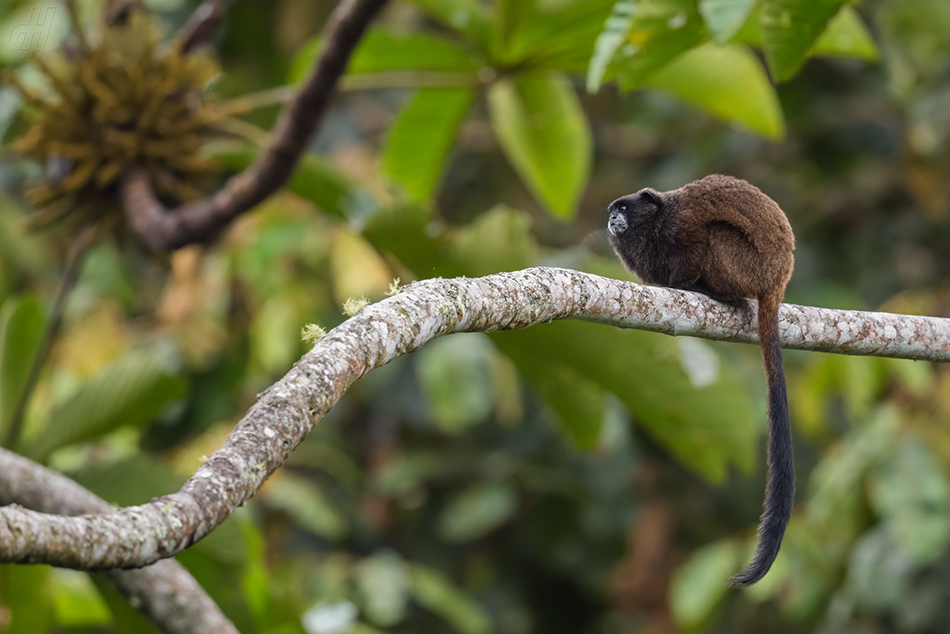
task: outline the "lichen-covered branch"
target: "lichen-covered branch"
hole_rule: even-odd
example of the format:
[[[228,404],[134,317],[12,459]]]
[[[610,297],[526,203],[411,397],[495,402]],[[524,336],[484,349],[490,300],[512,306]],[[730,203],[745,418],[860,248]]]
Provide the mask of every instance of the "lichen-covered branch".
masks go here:
[[[19,508],[0,508],[0,562],[40,562],[81,569],[96,569],[144,566],[180,552],[210,532],[251,496],[343,394],[363,374],[444,334],[518,329],[561,319],[574,318],[665,333],[744,342],[755,341],[755,311],[723,305],[698,294],[630,283],[564,269],[535,268],[477,278],[433,279],[415,283],[388,299],[368,307],[321,339],[283,378],[265,391],[236,427],[224,445],[208,459],[179,491],[142,506],[125,508],[113,514],[76,517],[51,516]],[[950,320],[783,305],[780,313],[782,341],[791,348],[940,361],[950,360]]]
[[[237,630],[186,569],[175,561],[167,560],[139,570],[115,570],[102,572],[128,600],[162,632],[169,634],[239,634]],[[18,504],[33,510],[51,514],[74,515],[114,512],[115,508],[69,478],[9,451],[0,448],[0,505]]]
[[[122,180],[121,194],[123,208],[130,227],[148,246],[157,251],[170,251],[190,243],[208,241],[236,217],[264,200],[282,186],[291,175],[301,155],[306,149],[319,124],[352,52],[369,23],[385,4],[387,0],[343,0],[333,12],[324,32],[324,45],[312,73],[282,112],[268,146],[252,166],[233,177],[217,192],[209,197],[170,209],[165,208],[153,191],[147,171],[143,169],[133,170]]]

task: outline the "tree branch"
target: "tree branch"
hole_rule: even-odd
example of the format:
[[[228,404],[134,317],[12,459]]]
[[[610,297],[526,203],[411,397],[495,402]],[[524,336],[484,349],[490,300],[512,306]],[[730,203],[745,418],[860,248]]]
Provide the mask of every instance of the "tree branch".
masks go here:
[[[13,507],[0,508],[0,562],[46,563],[78,569],[95,569],[143,566],[177,554],[209,533],[252,495],[342,395],[363,374],[419,347],[436,337],[450,333],[512,330],[571,317],[615,326],[712,339],[755,342],[756,312],[720,304],[702,295],[659,287],[649,287],[559,268],[535,268],[478,278],[432,279],[410,285],[395,296],[368,307],[321,339],[283,378],[265,391],[230,435],[224,446],[210,457],[178,492],[107,515],[72,517],[52,516]],[[950,319],[783,305],[780,312],[782,345],[797,349],[939,361],[950,361]]]
[[[19,439],[28,406],[35,388],[61,326],[65,311],[66,302],[70,293],[78,280],[85,258],[93,243],[98,230],[97,223],[83,226],[72,242],[48,322],[28,371],[27,378],[16,402],[2,446],[14,449]]]
[[[103,573],[129,601],[137,609],[163,632],[169,634],[238,634],[238,631],[190,574],[177,561],[159,561],[148,568],[130,571],[107,571]],[[0,448],[0,505],[17,504],[36,511],[63,515],[106,514],[114,512],[115,508],[69,478],[9,451]]]
[[[121,198],[128,225],[149,247],[157,251],[170,251],[190,243],[208,241],[237,216],[263,201],[287,181],[319,124],[352,52],[370,21],[384,5],[387,0],[344,0],[333,12],[325,29],[325,45],[310,76],[293,99],[282,111],[269,144],[253,166],[233,177],[217,192],[208,198],[184,204],[174,209],[166,209],[155,195],[145,169],[132,170],[122,181]]]

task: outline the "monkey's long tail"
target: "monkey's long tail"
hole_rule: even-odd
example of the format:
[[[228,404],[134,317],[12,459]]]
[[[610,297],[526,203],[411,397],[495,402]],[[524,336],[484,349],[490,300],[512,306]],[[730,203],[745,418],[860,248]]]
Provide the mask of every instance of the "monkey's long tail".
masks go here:
[[[791,513],[794,497],[795,477],[790,425],[780,339],[778,331],[778,315],[779,297],[764,297],[759,300],[758,329],[768,387],[768,417],[769,421],[768,472],[763,514],[760,520],[756,550],[752,559],[745,568],[729,580],[731,587],[744,587],[756,583],[768,572],[777,556]]]

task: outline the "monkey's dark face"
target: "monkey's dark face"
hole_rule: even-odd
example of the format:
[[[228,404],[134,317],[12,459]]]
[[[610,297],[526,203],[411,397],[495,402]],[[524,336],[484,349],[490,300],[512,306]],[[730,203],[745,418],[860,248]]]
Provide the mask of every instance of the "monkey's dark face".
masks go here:
[[[663,205],[659,193],[652,189],[646,188],[635,193],[615,200],[607,207],[610,213],[607,228],[613,238],[618,238],[622,235],[653,218]]]

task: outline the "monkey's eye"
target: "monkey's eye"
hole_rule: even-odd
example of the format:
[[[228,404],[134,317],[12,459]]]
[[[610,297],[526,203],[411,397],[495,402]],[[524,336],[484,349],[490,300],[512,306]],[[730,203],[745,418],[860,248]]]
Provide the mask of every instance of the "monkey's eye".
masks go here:
[[[627,205],[623,203],[621,203],[618,207],[619,211],[625,213],[627,210]]]

